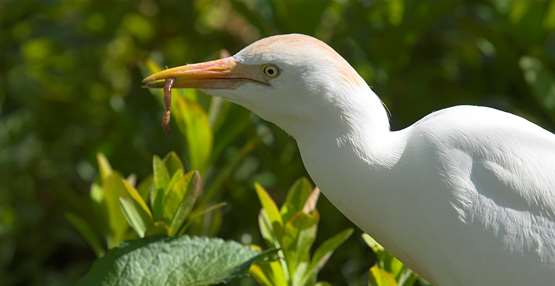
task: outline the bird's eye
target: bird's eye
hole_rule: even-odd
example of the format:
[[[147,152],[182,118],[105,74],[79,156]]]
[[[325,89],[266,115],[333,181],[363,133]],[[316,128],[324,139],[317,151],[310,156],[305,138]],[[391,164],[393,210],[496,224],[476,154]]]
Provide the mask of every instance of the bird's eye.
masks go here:
[[[263,71],[265,75],[271,78],[274,78],[278,76],[280,72],[278,67],[274,65],[269,64],[263,66]]]

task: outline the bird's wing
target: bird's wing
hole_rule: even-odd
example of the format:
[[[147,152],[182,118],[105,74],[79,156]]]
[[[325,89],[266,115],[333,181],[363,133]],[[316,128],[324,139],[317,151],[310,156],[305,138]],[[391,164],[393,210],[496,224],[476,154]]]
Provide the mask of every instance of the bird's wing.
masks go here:
[[[555,265],[555,135],[536,125],[520,117],[490,108],[467,106],[461,106],[434,113],[414,125],[435,149],[436,159],[445,188],[451,191],[453,196],[453,205],[463,219],[470,225],[475,225],[477,231],[483,229],[491,231],[509,250],[520,253],[533,253],[538,259]]]

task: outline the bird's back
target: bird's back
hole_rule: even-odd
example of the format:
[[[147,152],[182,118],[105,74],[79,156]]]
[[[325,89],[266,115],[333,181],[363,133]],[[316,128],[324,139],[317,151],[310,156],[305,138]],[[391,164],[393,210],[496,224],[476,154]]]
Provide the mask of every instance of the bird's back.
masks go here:
[[[469,106],[460,106],[433,113],[416,123],[410,128],[405,157],[409,163],[400,162],[400,168],[411,169],[428,181],[414,184],[421,197],[414,202],[414,211],[420,211],[423,218],[428,220],[433,224],[425,227],[430,240],[408,248],[422,248],[414,256],[418,263],[427,266],[425,270],[439,285],[548,285],[555,280],[555,135],[524,119],[511,114],[488,108]]]

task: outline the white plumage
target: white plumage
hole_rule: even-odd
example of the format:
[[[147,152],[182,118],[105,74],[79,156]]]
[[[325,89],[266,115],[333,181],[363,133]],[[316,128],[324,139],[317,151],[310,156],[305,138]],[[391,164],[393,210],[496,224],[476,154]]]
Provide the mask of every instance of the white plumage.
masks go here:
[[[555,278],[555,135],[520,117],[493,109],[473,106],[458,106],[435,112],[403,130],[390,132],[387,114],[379,99],[348,63],[324,43],[305,35],[284,35],[261,39],[232,57],[201,66],[190,65],[167,70],[145,79],[146,84],[158,87],[161,80],[174,77],[185,87],[202,87],[210,94],[223,97],[248,108],[287,131],[297,142],[306,168],[323,193],[350,219],[375,238],[410,267],[437,285],[553,285]],[[279,70],[278,76],[264,73],[268,64]]]

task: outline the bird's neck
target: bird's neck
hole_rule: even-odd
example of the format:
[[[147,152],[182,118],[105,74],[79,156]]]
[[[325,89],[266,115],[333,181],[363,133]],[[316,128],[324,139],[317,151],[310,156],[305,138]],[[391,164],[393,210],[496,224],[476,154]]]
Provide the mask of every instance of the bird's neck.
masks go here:
[[[371,204],[378,206],[388,200],[388,183],[386,178],[391,178],[390,171],[397,163],[404,149],[406,140],[402,132],[390,132],[387,112],[379,99],[369,88],[359,93],[349,94],[350,98],[346,97],[342,98],[341,109],[325,114],[318,123],[309,128],[304,128],[305,132],[294,135],[299,147],[304,164],[308,172],[329,200],[354,222],[368,216],[368,209],[382,209],[378,207],[372,208]],[[357,202],[364,202],[358,207]],[[371,196],[371,200],[366,197]]]
[[[333,104],[318,107],[318,114],[317,118],[309,122],[309,126],[302,126],[302,129],[292,133],[299,145],[303,158],[308,157],[315,152],[319,154],[327,154],[331,159],[340,161],[345,160],[351,160],[353,155],[364,161],[367,165],[377,167],[386,167],[395,161],[397,153],[393,148],[391,140],[395,140],[390,128],[387,112],[381,101],[367,85],[341,94],[325,95],[333,100]]]

